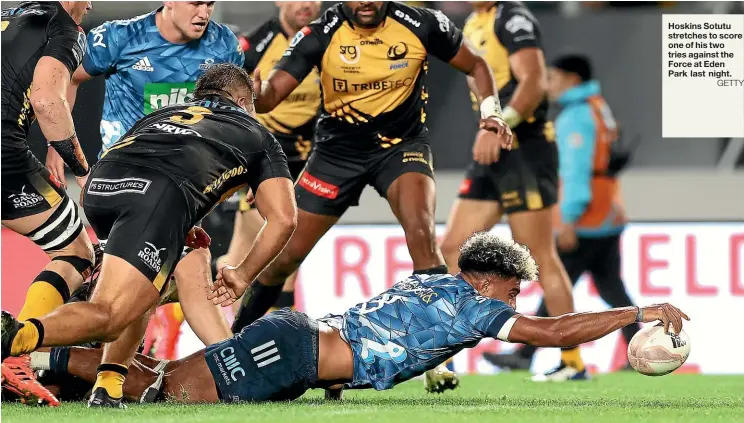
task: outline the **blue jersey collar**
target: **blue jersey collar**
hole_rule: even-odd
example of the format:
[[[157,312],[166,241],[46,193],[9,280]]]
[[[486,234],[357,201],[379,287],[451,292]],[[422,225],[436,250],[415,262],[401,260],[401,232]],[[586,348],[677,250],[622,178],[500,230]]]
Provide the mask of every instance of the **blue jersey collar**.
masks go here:
[[[575,102],[583,102],[588,98],[597,95],[601,93],[600,85],[598,81],[594,80],[591,80],[570,88],[562,93],[558,99],[558,103],[563,105]]]

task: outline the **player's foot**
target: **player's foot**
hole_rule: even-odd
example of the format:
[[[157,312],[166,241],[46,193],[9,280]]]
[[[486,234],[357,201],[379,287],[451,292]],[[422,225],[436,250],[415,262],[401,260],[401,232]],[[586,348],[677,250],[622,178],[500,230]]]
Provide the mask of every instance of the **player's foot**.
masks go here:
[[[455,390],[459,385],[459,379],[455,373],[442,364],[433,369],[426,372],[425,375],[425,390],[430,393],[441,393],[447,390]]]
[[[154,383],[149,386],[143,393],[140,399],[140,403],[151,403],[155,402],[161,391],[165,372],[165,368],[170,361],[165,360],[160,362],[159,362],[157,366],[152,370],[158,373],[158,376]]]
[[[97,387],[93,392],[88,402],[88,407],[91,408],[99,407],[102,408],[112,408],[125,409],[128,407],[123,403],[121,398],[116,399],[111,397],[108,393],[105,388],[101,387]]]
[[[59,401],[48,389],[41,385],[36,378],[34,373],[30,366],[30,355],[24,355],[19,357],[8,357],[2,364],[2,378],[3,388],[19,396],[22,403],[30,405],[45,404],[55,407],[60,405]]]
[[[529,370],[531,366],[531,360],[522,356],[518,353],[498,354],[485,352],[482,357],[490,363],[503,369],[516,370]]]
[[[576,381],[589,380],[590,376],[586,368],[580,371],[577,369],[566,365],[565,363],[561,362],[560,366],[544,374],[536,374],[530,379],[535,382],[555,382]]]
[[[325,389],[325,399],[328,400],[333,400],[338,401],[343,400],[343,389]]]
[[[3,310],[0,319],[0,329],[2,330],[1,341],[1,357],[3,362],[10,356],[11,348],[13,340],[18,332],[24,325],[9,313]]]

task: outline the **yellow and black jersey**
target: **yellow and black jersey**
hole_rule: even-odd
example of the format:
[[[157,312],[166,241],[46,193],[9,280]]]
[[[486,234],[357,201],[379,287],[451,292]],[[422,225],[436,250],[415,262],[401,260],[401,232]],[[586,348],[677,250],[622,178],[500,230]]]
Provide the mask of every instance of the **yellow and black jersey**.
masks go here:
[[[307,160],[310,148],[321,99],[319,80],[319,75],[316,69],[312,69],[297,88],[280,104],[271,112],[258,115],[259,121],[271,131],[280,142],[290,161]],[[257,69],[266,79],[289,45],[290,36],[284,32],[278,18],[273,18],[262,25],[247,36],[248,46],[245,52],[245,69],[251,74]]]
[[[528,9],[520,2],[499,2],[484,12],[475,12],[467,19],[463,32],[479,54],[484,58],[491,68],[496,82],[502,106],[506,106],[510,100],[516,88],[518,82],[513,77],[509,63],[509,56],[525,48],[542,48],[540,29],[537,21]],[[544,99],[535,111],[533,116],[525,120],[529,123],[541,123],[545,121],[548,105],[547,99]]]
[[[426,115],[424,107],[428,96],[424,82],[429,54],[445,62],[450,61],[457,53],[462,42],[462,33],[442,12],[408,6],[395,2],[389,2],[384,20],[378,27],[372,29],[356,28],[344,13],[340,3],[326,11],[322,17],[297,33],[276,68],[287,72],[298,80],[303,80],[314,67],[319,67],[323,97],[322,109],[315,138],[317,142],[340,142],[364,148],[375,146],[386,148],[398,143],[405,138],[423,136],[426,132]]]

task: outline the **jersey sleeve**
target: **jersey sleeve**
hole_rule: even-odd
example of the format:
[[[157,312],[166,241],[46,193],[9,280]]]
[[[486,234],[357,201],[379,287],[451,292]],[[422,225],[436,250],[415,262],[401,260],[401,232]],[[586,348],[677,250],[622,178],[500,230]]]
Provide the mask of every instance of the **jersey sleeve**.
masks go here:
[[[321,38],[317,33],[318,29],[312,26],[306,26],[296,33],[290,42],[289,46],[274,69],[282,70],[293,76],[296,80],[302,82],[315,66],[320,67],[320,63],[324,52],[324,45]]]
[[[59,18],[55,17],[49,23],[47,35],[48,35],[48,41],[41,56],[53,57],[63,63],[72,75],[83,59],[86,49],[85,35],[74,23],[66,22]]]
[[[257,165],[256,173],[249,184],[255,194],[261,183],[267,179],[284,177],[285,178],[291,179],[291,175],[288,167],[286,155],[283,151],[279,142],[275,139],[273,135],[266,131],[264,135],[263,146],[264,144],[264,153]]]
[[[445,62],[449,62],[458,53],[463,41],[463,33],[444,13],[438,10],[426,9],[422,9],[424,19],[428,22],[427,40],[426,45],[428,53]]]
[[[507,334],[500,333],[509,319],[516,315],[515,310],[505,303],[501,301],[479,296],[477,296],[467,302],[463,311],[472,324],[474,329],[480,336],[496,338],[506,341]]]
[[[240,67],[244,67],[245,55],[242,47],[236,35],[231,31],[227,30],[227,37],[229,38],[228,45],[230,52],[228,56],[228,62],[236,65]]]
[[[87,38],[88,52],[83,61],[83,68],[89,75],[94,76],[112,72],[116,67],[116,61],[119,54],[118,36],[115,25],[111,22],[106,22],[90,31]]]
[[[523,8],[511,8],[503,12],[504,16],[499,17],[496,21],[494,31],[501,44],[505,47],[509,54],[513,54],[522,49],[532,47],[542,48],[540,31],[538,23],[532,14],[527,10]]]
[[[247,35],[246,39],[249,47],[245,51],[245,58],[244,67],[247,72],[252,73],[256,68],[266,50],[267,46],[263,45],[260,52],[259,47],[262,43],[270,34],[271,30],[264,25],[255,29]],[[273,34],[272,40],[277,35]]]

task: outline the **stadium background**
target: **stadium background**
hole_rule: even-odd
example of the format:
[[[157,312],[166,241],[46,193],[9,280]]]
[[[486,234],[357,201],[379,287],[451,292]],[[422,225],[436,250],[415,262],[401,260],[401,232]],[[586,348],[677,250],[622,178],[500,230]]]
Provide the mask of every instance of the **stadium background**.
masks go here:
[[[632,298],[640,304],[671,302],[685,310],[694,319],[686,327],[695,345],[683,372],[744,373],[744,362],[734,356],[736,347],[721,351],[716,340],[724,337],[744,348],[741,336],[730,337],[725,323],[738,321],[744,298],[744,139],[661,139],[661,13],[741,13],[744,2],[636,2],[630,5],[623,2],[526,2],[541,23],[547,60],[567,51],[585,52],[592,58],[605,95],[623,129],[625,139],[640,141],[629,168],[621,177],[628,212],[633,222],[623,236],[624,277]],[[316,317],[330,311],[337,312],[385,288],[411,269],[403,235],[386,203],[371,189],[364,192],[360,207],[351,209],[336,227],[320,242],[301,269],[297,307]],[[432,60],[428,81],[431,96],[427,110],[438,185],[437,222],[444,223],[469,158],[475,126],[464,78],[444,64]],[[30,241],[2,229],[2,309],[18,312],[27,287],[47,258]],[[103,78],[82,85],[73,115],[88,161],[94,162],[100,145],[99,124],[103,97]],[[251,30],[275,12],[273,2],[218,2],[213,19]],[[585,359],[595,371],[610,371],[623,364],[624,345],[618,332],[583,348]],[[158,7],[159,2],[96,2],[83,25],[87,31],[106,20],[131,18]],[[480,359],[482,351],[510,347],[506,344],[485,340],[476,348],[457,355],[454,364],[457,371],[490,373],[495,370]],[[577,312],[607,307],[596,295],[587,277],[575,289]],[[441,9],[461,26],[470,10],[468,4],[459,2],[426,2],[427,6]],[[524,288],[517,308],[522,312],[533,312],[540,299],[540,289],[531,284]],[[185,324],[179,351],[181,356],[202,347]],[[541,372],[555,363],[558,351],[541,350],[532,368]],[[37,157],[44,158],[45,146],[36,126],[30,143]],[[705,125],[694,120],[694,108],[709,106],[692,103],[690,124]],[[70,177],[71,198],[78,198],[77,186]],[[509,234],[502,225],[494,230]]]

